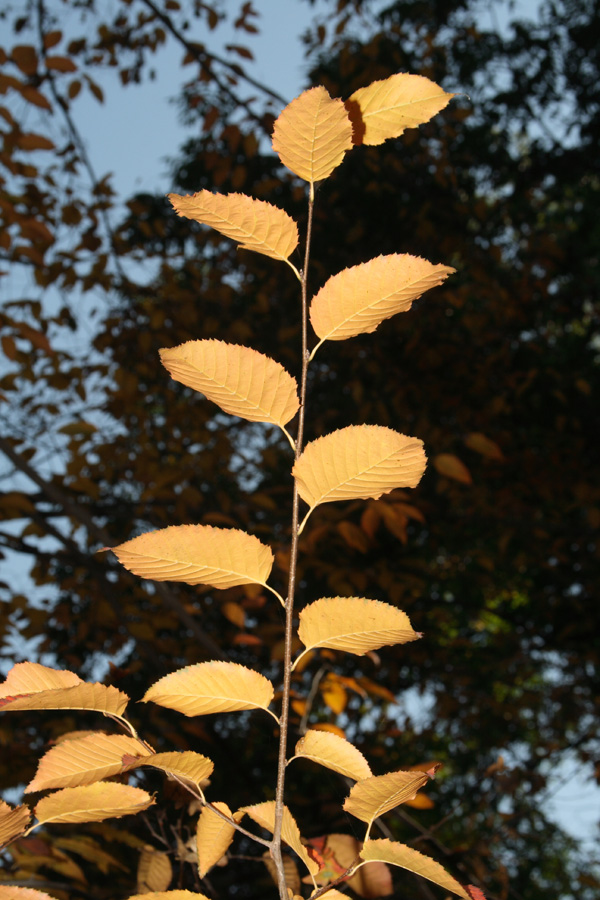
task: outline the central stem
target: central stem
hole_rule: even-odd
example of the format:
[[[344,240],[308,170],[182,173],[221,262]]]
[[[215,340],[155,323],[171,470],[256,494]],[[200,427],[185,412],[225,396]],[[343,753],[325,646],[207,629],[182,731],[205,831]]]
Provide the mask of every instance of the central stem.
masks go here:
[[[273,836],[271,853],[276,868],[280,900],[288,900],[288,895],[281,849],[281,835],[283,814],[291,676],[294,600],[295,594],[298,550],[299,496],[296,482],[294,479],[292,515],[292,532],[288,581],[288,591],[285,607],[286,615],[282,706],[280,718],[280,733]],[[302,306],[302,364],[298,429],[296,441],[295,459],[298,460],[302,452],[305,420],[308,361],[307,332],[308,312],[307,281],[311,239],[314,201],[314,188],[311,183],[308,204],[308,213],[304,262],[301,280]]]

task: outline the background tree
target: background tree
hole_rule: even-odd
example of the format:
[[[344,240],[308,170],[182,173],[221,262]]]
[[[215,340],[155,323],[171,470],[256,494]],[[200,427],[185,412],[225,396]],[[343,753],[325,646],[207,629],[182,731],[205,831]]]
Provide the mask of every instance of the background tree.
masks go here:
[[[345,424],[370,420],[423,436],[433,464],[417,494],[348,507],[326,506],[309,520],[300,561],[306,596],[361,593],[402,605],[426,640],[359,665],[326,658],[316,680],[298,679],[296,716],[341,726],[383,770],[438,759],[445,764],[432,808],[395,820],[395,831],[502,897],[591,896],[598,887],[588,860],[544,812],[550,776],[567,761],[579,767],[596,759],[597,674],[596,619],[598,488],[593,480],[598,304],[598,160],[598,17],[586,3],[543,4],[534,21],[485,29],[479,3],[392,3],[381,13],[373,2],[337,3],[306,37],[312,80],[339,97],[399,70],[420,73],[466,95],[436,121],[376,150],[358,148],[316,196],[314,290],[334,272],[379,253],[408,251],[455,265],[459,273],[417,311],[382,324],[378,338],[331,344],[322,353],[310,390],[321,412],[310,438]],[[51,13],[71,4],[33,3],[13,21],[16,46],[5,51],[5,257],[13,265],[27,266],[36,282],[3,309],[5,452],[11,477],[2,499],[4,546],[35,561],[36,598],[14,596],[7,577],[3,610],[6,654],[26,647],[89,678],[116,659],[110,677],[134,695],[175,666],[223,655],[240,662],[279,660],[282,617],[261,595],[240,589],[223,594],[142,585],[89,552],[173,521],[233,525],[265,535],[279,521],[282,582],[287,542],[288,457],[276,434],[201,405],[191,414],[187,393],[167,383],[156,350],[198,337],[248,343],[297,372],[293,286],[259,256],[235,252],[227,242],[176,220],[162,197],[130,197],[127,215],[115,226],[110,185],[91,173],[73,121],[77,90],[95,90],[102,65],[118,65],[124,83],[147,77],[150,55],[165,40],[185,41],[197,73],[182,89],[182,113],[204,130],[182,148],[173,173],[174,190],[242,190],[303,217],[295,183],[281,186],[274,158],[262,151],[261,138],[281,105],[242,78],[237,62],[216,59],[188,35],[219,25],[217,11],[202,3],[189,30],[179,4],[121,3],[114,21],[103,21],[93,3],[81,4],[82,36],[63,48]],[[240,802],[253,802],[274,769],[269,740],[238,723],[181,722],[156,709],[145,725],[158,745],[162,733],[182,747],[216,743],[224,757],[219,768]],[[347,821],[322,821],[329,808],[308,772],[295,781],[304,834],[349,830]],[[9,781],[30,779],[32,736],[23,722],[2,722],[6,740],[23,749]],[[427,711],[412,717],[402,693],[417,685]],[[60,113],[64,137],[29,127],[28,109],[54,130]],[[220,892],[240,874],[230,866],[213,877]],[[38,742],[75,726],[54,719]],[[237,18],[242,32],[255,26],[250,3]],[[111,888],[94,874],[95,896]],[[331,797],[343,796],[343,787],[331,777]],[[344,372],[344,403],[333,380]],[[240,771],[239,757],[246,758],[251,784]]]

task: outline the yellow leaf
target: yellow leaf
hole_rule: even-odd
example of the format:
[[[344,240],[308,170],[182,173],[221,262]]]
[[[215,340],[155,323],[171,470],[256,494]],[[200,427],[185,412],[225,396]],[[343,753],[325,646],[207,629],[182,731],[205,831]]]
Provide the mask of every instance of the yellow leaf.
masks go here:
[[[398,487],[415,487],[419,482],[427,465],[422,440],[401,434],[386,427],[371,425],[351,426],[335,431],[308,444],[294,466],[292,472],[297,482],[299,494],[310,508],[301,526],[301,531],[310,513],[318,504],[340,500],[377,498]]]
[[[175,348],[159,350],[161,361],[174,379],[198,391],[215,403],[226,413],[239,416],[250,421],[267,422],[283,427],[296,413],[299,407],[296,380],[278,363],[266,356],[250,348],[217,340],[199,340],[187,342]]]
[[[393,254],[374,258],[365,263],[345,269],[330,278],[312,299],[310,307],[311,324],[321,343],[325,340],[345,340],[359,334],[371,333],[387,318],[410,309],[412,302],[428,290],[439,285],[456,270],[442,264],[433,264],[423,258],[406,254]]]
[[[434,860],[405,845],[386,839],[366,841],[360,854],[364,862],[379,861],[398,866],[421,876],[456,894],[466,900],[470,900],[470,894],[453,877],[449,875],[441,865]]]
[[[432,462],[435,469],[442,475],[467,485],[472,484],[472,479],[469,471],[462,461],[454,454],[442,453],[433,457]]]
[[[108,735],[101,733],[95,733],[81,738],[65,741],[50,749],[41,759],[35,776],[25,790],[29,792],[91,784],[124,771],[130,766],[131,758],[135,757],[142,758],[148,755],[148,748],[140,740],[124,735]],[[124,761],[129,757],[129,762]]]
[[[182,889],[183,890],[162,891],[146,892],[129,897],[127,900],[210,900],[206,895],[200,893]]]
[[[435,805],[434,801],[427,795],[423,793],[417,793],[415,797],[405,801],[405,805],[417,809],[433,809]]]
[[[147,690],[143,702],[151,701],[189,716],[246,709],[267,709],[274,696],[274,690],[270,681],[261,674],[242,665],[219,661],[212,661],[189,666],[163,677]]]
[[[191,585],[204,584],[223,589],[250,583],[264,584],[271,571],[273,560],[272,550],[257,538],[239,530],[202,525],[172,526],[156,531],[143,534],[112,549],[122,564],[138,576],[159,581],[181,581]]]
[[[417,791],[429,781],[428,773],[399,771],[380,776],[373,776],[354,785],[345,801],[343,809],[370,825],[376,818],[416,795]]]
[[[147,846],[142,849],[137,872],[137,889],[145,896],[149,896],[148,892],[164,892],[169,887],[172,877],[172,869],[168,854],[157,850],[151,846]]]
[[[194,194],[182,196],[175,194],[167,195],[177,214],[210,226],[222,234],[239,243],[241,248],[251,250],[285,262],[298,245],[298,232],[296,223],[286,212],[266,202],[241,194],[214,194],[206,189]]]
[[[345,103],[354,127],[353,139],[355,144],[378,145],[390,138],[398,137],[408,128],[413,128],[428,121],[446,106],[455,94],[447,93],[435,83],[422,76],[403,73],[398,73],[386,79],[373,82],[369,85],[354,92]]]
[[[222,819],[208,807],[203,807],[198,820],[196,836],[197,842],[199,877],[204,878],[208,871],[224,856],[232,842],[236,829]],[[226,803],[216,802],[212,804],[231,819],[232,813]]]
[[[312,724],[311,726],[311,730],[320,731],[331,733],[337,735],[345,740],[345,731],[338,726],[332,723],[324,722]]]
[[[73,823],[101,821],[112,817],[116,818],[126,815],[138,813],[146,809],[155,802],[153,797],[143,790],[126,785],[109,782],[99,782],[92,785],[72,788],[66,788],[48,796],[39,801],[35,809],[35,814],[40,824],[49,823]]]
[[[324,702],[336,715],[340,715],[346,707],[348,700],[348,696],[345,689],[334,676],[323,680],[320,685],[321,694]]]
[[[161,770],[169,774],[188,781],[199,787],[213,773],[214,765],[210,759],[194,751],[168,751],[147,756],[129,763],[129,768],[141,766],[150,766]]]
[[[334,734],[318,730],[309,729],[303,737],[297,742],[293,759],[302,757],[307,758],[339,773],[358,781],[370,777],[372,773],[368,764],[362,753],[348,741]]]
[[[304,92],[286,107],[275,122],[273,132],[273,148],[278,154],[283,164],[301,178],[313,184],[326,178],[342,161],[346,151],[352,148],[352,126],[343,102],[338,99],[332,99],[324,87],[318,86]]]
[[[221,610],[224,616],[233,624],[240,628],[244,628],[246,623],[245,611],[241,605],[232,601],[228,601],[222,604]]]
[[[358,655],[363,655],[382,646],[404,643],[417,640],[421,635],[413,630],[408,617],[404,612],[384,602],[354,597],[320,598],[304,608],[299,615],[298,636],[306,648],[295,661],[294,667],[303,654],[317,647],[341,650]]]
[[[486,458],[498,461],[504,461],[504,456],[501,449],[497,443],[479,432],[467,434],[464,440],[465,445]]]
[[[300,833],[296,822],[286,805],[283,806],[282,840],[295,851],[305,864],[312,876],[318,871],[318,863],[311,859],[305,847],[302,842]],[[268,801],[263,803],[240,808],[234,815],[234,819],[239,823],[245,814],[273,834],[275,810],[275,801]]]
[[[5,681],[0,687],[0,711],[32,709],[88,709],[98,711],[108,715],[122,715],[129,698],[122,692],[111,686],[84,683],[74,672],[60,671],[35,663],[25,662],[16,664],[9,672]]]
[[[5,802],[0,799],[0,847],[3,847],[15,838],[21,835],[26,829],[29,823],[31,817],[31,813],[28,807],[24,805],[12,808]]]
[[[30,888],[18,887],[7,885],[0,885],[0,900],[55,900],[50,894]]]

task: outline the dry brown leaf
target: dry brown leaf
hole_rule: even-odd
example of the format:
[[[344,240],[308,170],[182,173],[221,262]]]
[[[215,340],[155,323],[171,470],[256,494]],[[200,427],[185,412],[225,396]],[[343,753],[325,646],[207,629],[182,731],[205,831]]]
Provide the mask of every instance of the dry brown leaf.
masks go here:
[[[317,86],[304,92],[284,109],[274,124],[273,135],[273,148],[278,154],[283,164],[301,178],[313,184],[328,177],[342,161],[346,151],[352,148],[352,125],[342,100],[331,98],[324,86]]]
[[[144,896],[148,896],[150,892],[164,892],[169,887],[172,877],[172,867],[168,854],[157,850],[149,845],[142,849],[138,865],[137,876],[137,888]]]
[[[101,733],[95,733],[81,738],[65,741],[51,748],[41,759],[35,776],[25,790],[31,792],[49,789],[57,789],[91,784],[127,770],[133,757],[141,758],[148,755],[148,747],[135,738],[123,735],[108,735]]]
[[[92,785],[72,788],[66,788],[50,795],[39,801],[35,809],[35,814],[40,824],[49,823],[72,823],[101,821],[107,818],[116,818],[126,815],[138,813],[146,809],[156,801],[144,790],[126,785],[110,782],[99,782]]]
[[[36,663],[24,662],[15,665],[9,672],[5,681],[0,687],[0,711],[32,709],[86,709],[99,711],[104,714],[121,716],[125,709],[129,698],[115,687],[83,682],[74,672],[56,670]]]
[[[309,872],[314,876],[319,868],[318,863],[311,859],[305,847],[302,842],[300,833],[296,821],[285,804],[283,809],[282,840],[295,851],[305,864]],[[267,802],[241,808],[234,813],[234,818],[238,823],[246,813],[254,821],[272,833],[274,827],[275,801],[265,801]]]
[[[374,861],[379,861],[398,866],[421,876],[456,894],[466,900],[470,900],[468,892],[438,863],[434,860],[405,845],[386,839],[366,841],[361,851],[361,857],[365,862]]]
[[[312,299],[310,307],[311,324],[321,343],[325,340],[345,340],[359,334],[371,333],[387,318],[410,309],[412,302],[428,290],[441,284],[456,269],[442,264],[433,264],[423,258],[406,254],[393,254],[374,258],[365,263],[345,269],[330,278]]]
[[[463,462],[453,454],[443,453],[437,455],[432,458],[432,462],[435,469],[442,475],[467,485],[472,484],[472,478],[469,471]]]
[[[265,584],[273,563],[273,552],[257,538],[237,529],[220,528],[207,525],[168,526],[170,527],[141,535],[111,549],[126,568],[141,577],[158,581],[181,581],[191,585],[205,584],[222,589],[250,583]]]
[[[301,531],[311,511],[320,503],[357,499],[377,498],[398,487],[415,487],[419,482],[427,465],[422,440],[404,435],[387,427],[372,425],[358,425],[340,429],[307,444],[292,470],[300,496],[311,507],[301,526]]]
[[[169,198],[178,215],[189,218],[209,226],[240,244],[241,248],[251,250],[276,259],[286,261],[298,245],[298,232],[296,223],[286,212],[267,202],[258,200],[242,194],[214,194],[206,189],[192,195],[169,194]]]
[[[188,716],[248,709],[267,709],[274,696],[274,690],[270,681],[261,674],[242,665],[221,661],[213,661],[189,666],[163,677],[147,690],[143,702],[152,701],[162,706],[176,710]]]
[[[0,800],[0,847],[4,847],[11,841],[22,834],[28,826],[31,816],[31,812],[27,806],[23,805],[12,808],[4,801]]]
[[[497,443],[480,432],[468,433],[464,440],[466,446],[485,457],[485,458],[501,462],[505,459],[501,449]]]
[[[399,137],[407,128],[413,128],[428,121],[448,104],[455,94],[447,93],[435,83],[422,76],[403,73],[399,73],[373,83],[354,92],[346,103],[354,128],[353,140],[355,144],[379,145],[389,138]]]
[[[334,734],[319,730],[309,729],[296,745],[294,758],[304,757],[357,781],[370,777],[372,773],[366,759],[361,752],[348,741]]]
[[[235,832],[234,826],[227,823],[207,806],[203,808],[198,819],[196,835],[198,859],[198,866],[200,877],[204,878],[208,871],[224,856],[232,842]],[[232,813],[227,804],[222,802],[215,802],[211,805],[216,807],[231,819]]]
[[[194,751],[169,751],[161,753],[153,754],[131,762],[129,768],[141,766],[150,766],[161,770],[169,774],[190,782],[199,787],[213,773],[214,765],[210,759]]]
[[[296,380],[277,362],[250,348],[217,340],[198,340],[184,343],[174,348],[159,350],[161,361],[174,379],[198,391],[215,403],[226,413],[239,416],[249,421],[268,422],[282,427],[292,419],[299,407],[299,403]]]
[[[412,799],[418,790],[429,781],[428,773],[399,771],[380,776],[373,776],[358,783],[353,786],[344,804],[345,810],[370,825],[377,817],[394,808],[408,799]]]

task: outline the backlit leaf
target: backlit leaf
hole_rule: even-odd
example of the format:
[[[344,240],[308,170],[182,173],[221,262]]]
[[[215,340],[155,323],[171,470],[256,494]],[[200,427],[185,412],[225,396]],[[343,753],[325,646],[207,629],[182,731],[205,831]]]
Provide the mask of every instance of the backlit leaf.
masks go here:
[[[44,892],[29,888],[20,887],[9,885],[0,885],[0,900],[55,900],[55,898]]]
[[[175,348],[159,350],[161,361],[174,379],[200,392],[219,406],[226,413],[239,416],[250,421],[266,422],[284,426],[296,413],[299,407],[296,380],[278,363],[266,356],[250,348],[217,340],[198,340],[187,342]]]
[[[74,672],[56,670],[36,663],[24,662],[15,665],[9,672],[5,681],[0,686],[0,711],[6,711],[30,709],[87,709],[120,716],[125,709],[129,698],[115,687],[95,683],[91,684],[83,682]]]
[[[346,427],[307,444],[292,470],[297,483],[300,496],[310,507],[309,513],[321,503],[354,499],[378,498],[383,494],[401,487],[416,487],[427,465],[422,440],[402,434],[386,427],[371,425],[359,425]]]
[[[267,710],[274,696],[274,690],[270,681],[261,674],[242,665],[220,661],[212,661],[189,666],[163,677],[148,690],[143,698],[144,702],[152,701],[162,706],[176,710],[188,716],[202,715],[212,713],[261,708]]]
[[[210,759],[194,751],[170,751],[146,756],[138,761],[132,761],[129,767],[146,766],[153,767],[199,786],[211,775],[214,769],[214,764]]]
[[[197,842],[199,877],[204,878],[208,871],[224,856],[232,842],[235,832],[235,828],[220,817],[207,806],[202,809],[198,820],[196,836]],[[232,813],[226,803],[216,802],[212,804],[231,819]]]
[[[31,813],[28,807],[23,805],[13,808],[9,806],[10,805],[0,799],[0,847],[3,847],[15,838],[21,835],[27,828],[31,817]]]
[[[205,525],[170,526],[157,531],[143,534],[112,549],[122,564],[139,577],[161,581],[180,581],[191,585],[205,584],[222,589],[250,583],[264,584],[271,571],[273,560],[272,550],[257,538],[239,530],[221,528]]]
[[[289,809],[284,805],[283,810],[282,833],[282,840],[295,851],[305,864],[309,872],[313,875],[318,871],[318,863],[311,859],[306,848],[303,844],[297,824]],[[265,801],[267,802],[241,808],[234,813],[234,818],[238,823],[246,813],[254,821],[273,834],[275,810],[275,801]]]
[[[309,729],[296,745],[294,758],[301,757],[307,758],[339,773],[358,781],[370,777],[372,773],[368,764],[362,753],[348,741],[334,734],[318,730]]]
[[[366,841],[360,853],[362,859],[367,862],[372,861],[380,861],[395,865],[419,875],[439,885],[446,890],[456,894],[465,900],[469,900],[469,892],[438,863],[434,860],[405,845],[386,839]]]
[[[469,471],[465,465],[455,454],[442,453],[432,457],[432,462],[435,469],[442,475],[467,485],[472,484],[472,479]]]
[[[143,790],[126,785],[110,782],[99,782],[92,785],[72,788],[66,788],[50,795],[39,801],[35,809],[35,814],[40,823],[75,823],[101,821],[107,818],[118,818],[126,815],[138,813],[146,809],[155,802],[153,797]]]
[[[373,776],[354,785],[344,804],[344,809],[361,820],[370,824],[374,819],[416,795],[417,791],[429,781],[428,773],[399,771],[380,776]]]
[[[298,245],[298,232],[296,223],[286,212],[271,204],[242,194],[214,194],[206,189],[192,195],[169,194],[169,199],[178,215],[189,218],[212,227],[220,233],[239,243],[241,248],[251,250],[276,259],[286,261]]]
[[[352,597],[320,598],[304,608],[299,615],[298,636],[306,648],[295,662],[294,667],[303,654],[315,648],[326,648],[345,651],[357,655],[363,655],[382,646],[407,643],[418,639],[421,635],[413,630],[409,618],[403,611],[381,601]]]
[[[412,302],[428,290],[439,285],[456,270],[442,264],[433,264],[423,258],[406,254],[391,254],[374,258],[365,263],[345,269],[330,278],[312,299],[310,307],[310,319],[314,330],[321,342],[325,340],[344,340],[360,334],[373,332],[384,320],[396,314],[410,309]]]
[[[423,76],[403,73],[399,73],[373,83],[354,92],[346,103],[354,128],[354,144],[378,145],[390,138],[398,137],[408,128],[413,128],[428,121],[446,106],[455,95],[446,92],[436,84]]]
[[[148,756],[148,747],[135,738],[123,735],[109,735],[98,733],[77,739],[64,741],[49,750],[40,761],[34,778],[26,788],[26,792],[88,785],[125,771],[134,757],[142,758]],[[124,760],[129,758],[129,763]]]
[[[278,154],[283,164],[301,178],[311,183],[325,179],[342,161],[345,154],[352,146],[352,126],[343,102],[338,99],[332,99],[324,87],[318,86],[304,92],[284,109],[274,124],[273,135],[273,148]]]
[[[172,867],[168,854],[148,845],[142,849],[138,863],[137,878],[137,887],[146,897],[151,892],[164,892],[170,885],[172,878]]]

